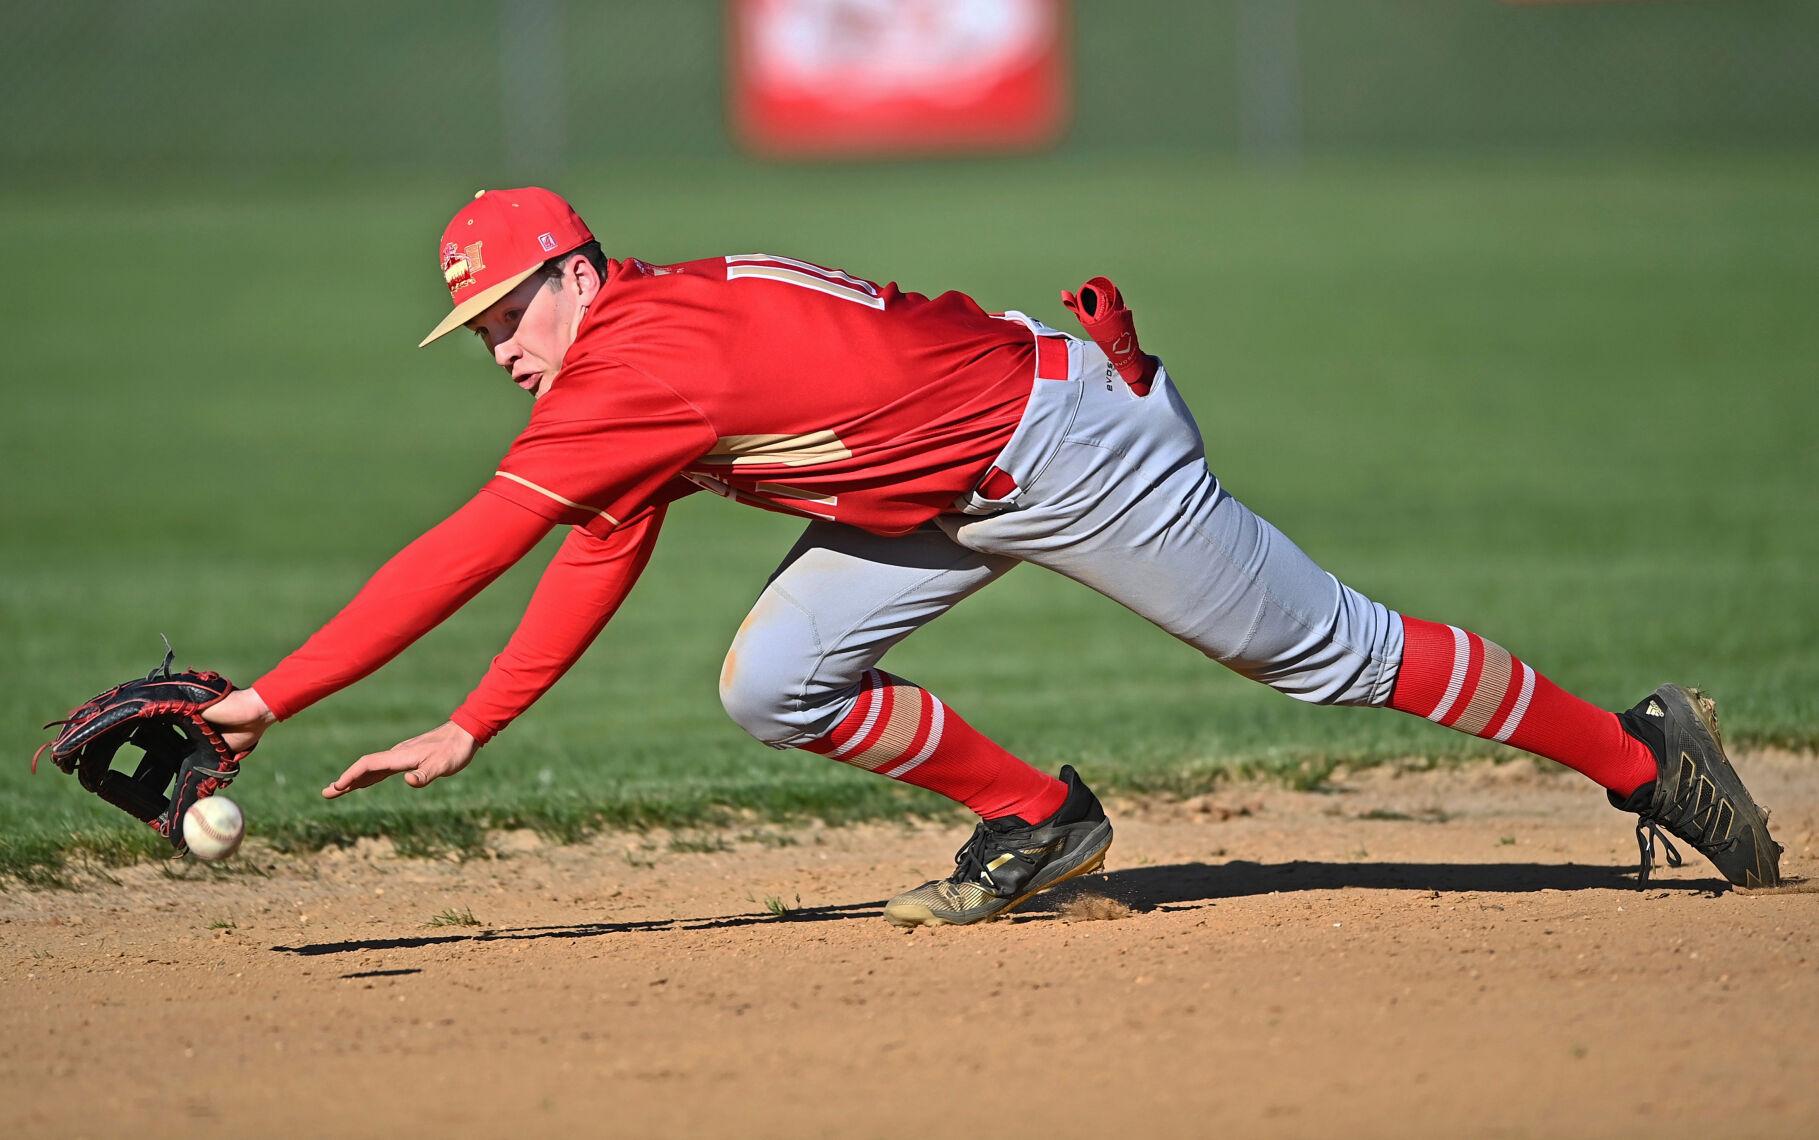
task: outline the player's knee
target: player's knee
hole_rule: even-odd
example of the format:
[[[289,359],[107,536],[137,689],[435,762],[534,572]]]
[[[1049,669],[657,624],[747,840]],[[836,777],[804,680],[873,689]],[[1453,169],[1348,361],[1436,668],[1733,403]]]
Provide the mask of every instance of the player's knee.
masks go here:
[[[1377,706],[1388,702],[1401,646],[1400,624],[1387,608],[1340,584],[1336,610],[1325,622],[1313,623],[1305,636],[1288,650],[1274,657],[1233,665],[1239,671],[1295,699],[1318,705]]]
[[[736,643],[722,671],[719,688],[723,708],[734,722],[759,741],[774,749],[795,748],[825,735],[851,709],[860,686],[832,677],[792,675],[790,670],[771,667],[743,668],[739,647]]]
[[[732,720],[760,742],[777,746],[796,734],[797,730],[789,724],[787,697],[782,688],[760,670],[740,670],[739,665],[739,648],[736,644],[728,654],[720,676],[719,691],[723,707]]]

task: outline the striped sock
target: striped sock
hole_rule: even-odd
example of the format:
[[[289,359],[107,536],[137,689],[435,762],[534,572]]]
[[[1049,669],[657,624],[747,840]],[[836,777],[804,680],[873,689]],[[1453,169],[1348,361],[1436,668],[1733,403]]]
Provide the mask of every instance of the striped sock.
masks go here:
[[[1037,770],[991,741],[925,690],[901,678],[873,668],[863,675],[859,697],[849,714],[825,736],[799,746],[847,764],[940,793],[967,806],[987,820],[1015,815],[1032,824],[1052,817],[1066,799],[1066,784]]]
[[[1470,734],[1508,744],[1569,766],[1623,797],[1656,777],[1656,762],[1646,746],[1623,730],[1617,716],[1569,694],[1495,643],[1458,628],[1404,617],[1404,653],[1390,702],[1391,707]]]

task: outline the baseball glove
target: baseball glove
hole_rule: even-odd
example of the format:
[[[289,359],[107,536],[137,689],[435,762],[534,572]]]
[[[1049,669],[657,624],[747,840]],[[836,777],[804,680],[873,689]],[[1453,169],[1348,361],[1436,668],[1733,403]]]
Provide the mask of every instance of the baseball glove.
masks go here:
[[[191,805],[227,786],[237,775],[246,752],[235,754],[200,713],[232,692],[236,686],[217,673],[204,671],[171,672],[175,652],[167,652],[162,664],[144,678],[131,680],[95,696],[61,720],[50,722],[43,727],[64,726],[54,740],[40,747],[33,757],[32,771],[47,748],[56,767],[77,777],[83,788],[143,821],[171,842],[179,855],[187,853],[181,821]],[[128,744],[144,752],[131,774],[112,767],[116,752]]]

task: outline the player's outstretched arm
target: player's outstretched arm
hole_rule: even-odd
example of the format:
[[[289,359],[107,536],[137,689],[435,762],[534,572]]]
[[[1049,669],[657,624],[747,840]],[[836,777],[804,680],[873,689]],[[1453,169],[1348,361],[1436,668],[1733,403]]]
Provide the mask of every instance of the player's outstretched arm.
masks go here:
[[[484,489],[456,512],[387,561],[337,615],[253,685],[277,718],[282,721],[372,673],[443,621],[525,555],[549,530],[553,523]]]
[[[321,793],[331,800],[402,772],[408,785],[417,788],[465,769],[485,742],[523,711],[564,674],[608,622],[647,563],[665,514],[663,504],[640,511],[604,539],[573,531],[546,570],[516,633],[477,689],[446,724],[384,751],[363,756]]]
[[[321,792],[324,798],[333,799],[352,791],[378,783],[392,775],[403,772],[408,786],[421,788],[436,779],[458,773],[471,762],[479,747],[473,736],[453,722],[447,722],[435,729],[405,741],[387,750],[362,757]]]
[[[608,623],[647,564],[664,520],[666,504],[658,504],[639,511],[602,539],[577,528],[569,534],[543,574],[515,633],[474,690],[450,718],[483,745],[532,705],[570,669]]]

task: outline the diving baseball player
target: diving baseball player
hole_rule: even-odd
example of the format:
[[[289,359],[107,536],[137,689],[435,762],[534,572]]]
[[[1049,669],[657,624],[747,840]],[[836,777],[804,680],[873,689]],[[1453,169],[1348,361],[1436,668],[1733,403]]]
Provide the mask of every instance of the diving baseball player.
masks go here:
[[[339,614],[266,675],[205,711],[235,749],[250,747],[267,728],[368,675],[473,597],[559,525],[569,528],[507,646],[446,724],[356,762],[322,793],[333,799],[400,773],[413,788],[456,773],[572,666],[611,617],[647,562],[671,501],[701,491],[808,520],[732,643],[719,683],[726,712],[766,746],[803,749],[953,798],[982,817],[950,876],[896,896],[884,912],[896,924],[962,924],[988,919],[1103,862],[1113,830],[1096,798],[1070,767],[1051,777],[987,739],[935,695],[880,666],[891,646],[1023,561],[1043,566],[1109,596],[1228,667],[1305,702],[1389,707],[1568,764],[1605,788],[1613,805],[1637,815],[1644,882],[1661,829],[1695,846],[1736,885],[1776,884],[1780,849],[1722,750],[1710,701],[1669,684],[1617,715],[1573,697],[1489,638],[1394,612],[1345,586],[1230,494],[1208,468],[1196,423],[1161,363],[1138,350],[1131,314],[1102,278],[1066,299],[1091,336],[1076,339],[1017,312],[990,314],[959,292],[931,298],[789,257],[749,252],[670,265],[606,258],[582,219],[554,192],[531,188],[482,192],[457,213],[444,232],[439,260],[455,307],[423,343],[465,325],[534,402],[528,424],[475,497],[386,563]]]

